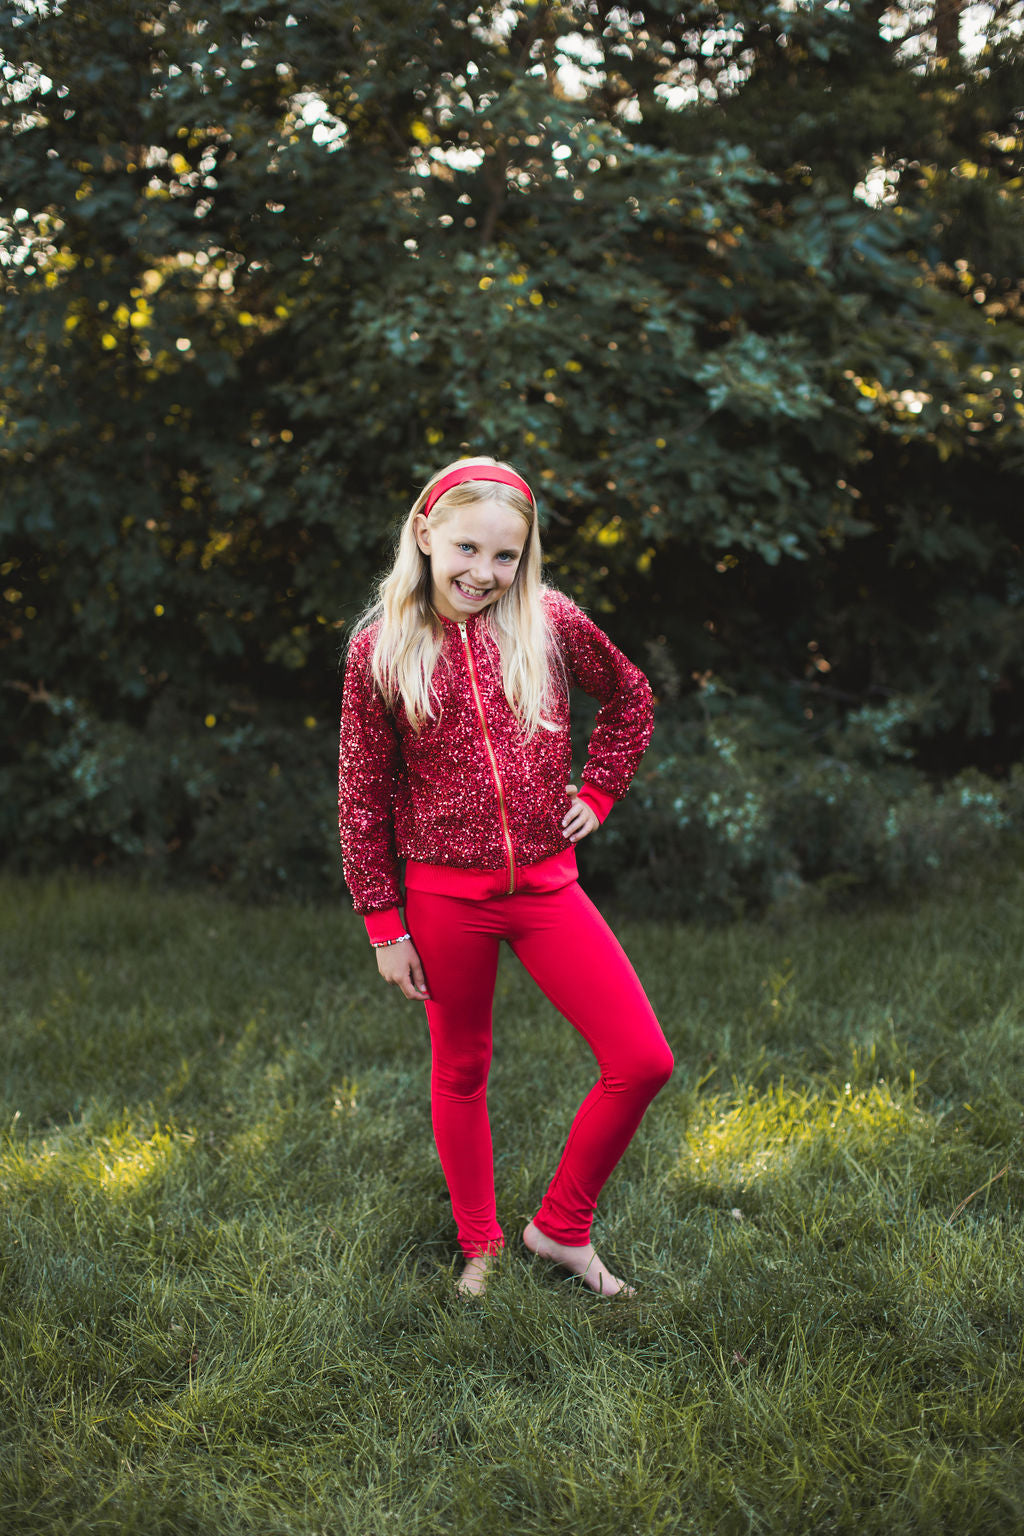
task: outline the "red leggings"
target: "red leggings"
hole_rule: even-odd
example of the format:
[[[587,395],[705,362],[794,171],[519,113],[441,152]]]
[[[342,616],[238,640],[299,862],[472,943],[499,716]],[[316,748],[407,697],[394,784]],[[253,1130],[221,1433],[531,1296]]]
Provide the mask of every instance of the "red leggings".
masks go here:
[[[425,1004],[432,1042],[431,1116],[438,1152],[451,1197],[461,1247],[467,1258],[499,1249],[504,1237],[496,1216],[492,1148],[486,1093],[492,1046],[492,1005],[500,941],[504,938],[549,999],[584,1037],[597,1059],[601,1074],[576,1113],[563,1155],[534,1221],[552,1239],[570,1245],[587,1245],[597,1197],[628,1144],[652,1098],[671,1075],[674,1059],[635,971],[611,929],[577,882],[554,891],[517,894],[482,900],[406,890],[406,923],[424,968],[430,999]]]

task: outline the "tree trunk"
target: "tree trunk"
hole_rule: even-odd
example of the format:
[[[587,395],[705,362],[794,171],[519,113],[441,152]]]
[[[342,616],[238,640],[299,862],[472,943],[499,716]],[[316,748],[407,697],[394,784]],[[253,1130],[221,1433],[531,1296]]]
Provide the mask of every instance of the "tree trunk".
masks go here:
[[[964,0],[936,0],[934,15],[934,27],[937,58],[952,63],[958,62],[960,54],[959,20]]]

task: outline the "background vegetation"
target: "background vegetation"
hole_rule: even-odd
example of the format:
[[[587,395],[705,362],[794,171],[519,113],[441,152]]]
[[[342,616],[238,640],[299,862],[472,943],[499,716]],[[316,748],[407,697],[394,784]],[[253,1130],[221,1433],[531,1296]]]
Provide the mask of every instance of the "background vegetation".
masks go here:
[[[593,1069],[588,1050],[507,953],[499,970],[491,1099],[499,1206],[510,1247],[485,1302],[468,1305],[454,1294],[454,1230],[428,1121],[429,1054],[423,1011],[382,986],[354,914],[285,902],[264,911],[205,892],[157,893],[141,904],[134,884],[5,880],[0,886],[1,1026],[5,1043],[0,1109],[0,1525],[20,1536],[376,1536],[395,1527],[414,1536],[623,1536],[789,1536],[1005,1536],[1024,1520],[1021,1171],[1024,974],[1024,878],[996,866],[908,908],[721,927],[615,920],[675,1052],[678,1065],[600,1201],[597,1242],[641,1286],[636,1303],[605,1302],[525,1257],[517,1231],[534,1210]]]
[[[460,451],[489,451],[518,463],[541,491],[550,579],[578,597],[653,677],[660,729],[636,790],[585,855],[596,883],[635,873],[635,894],[665,910],[729,913],[818,890],[894,888],[946,873],[964,848],[985,851],[1019,820],[1024,682],[1021,117],[1023,71],[1021,5],[754,4],[392,2],[369,10],[347,0],[12,3],[0,7],[1,565],[0,833],[11,868],[104,864],[230,882],[249,893],[338,890],[331,807],[339,652],[402,514],[427,474]]]

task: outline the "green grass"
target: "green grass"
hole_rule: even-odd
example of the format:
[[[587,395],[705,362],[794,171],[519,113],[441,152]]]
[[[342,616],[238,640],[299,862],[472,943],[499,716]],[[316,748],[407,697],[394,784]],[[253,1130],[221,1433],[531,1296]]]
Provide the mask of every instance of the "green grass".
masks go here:
[[[320,1536],[691,1533],[1012,1533],[1024,1525],[1024,1228],[1021,1224],[1024,1042],[1024,876],[1003,870],[907,908],[711,930],[613,920],[663,1022],[679,1063],[603,1196],[595,1235],[603,1252],[642,1287],[635,1303],[601,1302],[510,1244],[483,1304],[453,1297],[454,1231],[430,1132],[425,1014],[381,983],[359,921],[338,907],[244,908],[205,894],[151,894],[124,884],[0,882],[3,984],[0,1310],[0,1528],[16,1533],[208,1533]],[[535,1208],[591,1069],[589,1054],[506,952],[499,971],[491,1097],[501,1218],[511,1239]]]

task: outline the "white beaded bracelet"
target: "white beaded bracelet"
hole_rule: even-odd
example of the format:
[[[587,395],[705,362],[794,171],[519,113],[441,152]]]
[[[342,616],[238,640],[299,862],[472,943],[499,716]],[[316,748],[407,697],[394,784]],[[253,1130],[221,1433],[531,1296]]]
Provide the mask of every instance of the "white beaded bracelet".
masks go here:
[[[407,932],[395,939],[383,941],[370,941],[373,948],[383,947],[389,947],[394,944],[411,938],[411,935]]]

